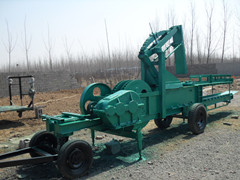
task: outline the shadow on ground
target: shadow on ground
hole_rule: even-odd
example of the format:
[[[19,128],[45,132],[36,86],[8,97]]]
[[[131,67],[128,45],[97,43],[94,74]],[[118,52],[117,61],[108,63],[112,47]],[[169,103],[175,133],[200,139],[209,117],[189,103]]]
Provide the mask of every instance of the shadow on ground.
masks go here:
[[[126,142],[121,143],[121,152],[116,155],[111,155],[107,154],[103,144],[98,144],[100,148],[96,151],[94,151],[94,161],[92,167],[87,175],[82,178],[84,179],[96,176],[101,173],[109,170],[116,167],[121,166],[127,167],[139,161],[138,158],[139,157],[137,148],[137,144],[135,140],[131,140]],[[170,128],[166,130],[162,131],[156,128],[151,130],[144,134],[143,141],[143,153],[149,147],[156,144],[161,143],[170,139],[172,139],[180,135],[184,135],[183,138],[188,139],[192,138],[196,136],[189,132],[187,122],[181,123]],[[49,178],[58,179],[64,179],[59,172],[56,167],[54,163],[47,163],[49,164],[44,164],[32,166],[22,166],[17,169],[17,173],[22,175],[27,177],[22,179],[51,179]],[[208,117],[208,125],[216,121],[226,117],[232,114],[231,110],[230,112],[212,112]]]
[[[0,120],[0,130],[12,128],[23,126],[24,126],[24,123],[14,121],[8,120]]]

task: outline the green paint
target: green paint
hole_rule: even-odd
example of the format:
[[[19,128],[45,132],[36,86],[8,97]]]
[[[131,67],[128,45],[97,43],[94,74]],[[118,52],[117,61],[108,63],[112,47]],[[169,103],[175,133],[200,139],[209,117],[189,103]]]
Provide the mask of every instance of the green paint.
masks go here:
[[[127,80],[119,82],[112,90],[106,85],[101,83],[94,83],[90,85],[84,90],[80,100],[80,107],[82,114],[66,113],[56,116],[51,116],[43,115],[43,120],[46,120],[46,126],[48,131],[52,131],[57,137],[68,136],[79,130],[86,128],[91,128],[92,143],[94,144],[95,130],[130,138],[136,139],[138,147],[139,155],[138,159],[142,159],[142,135],[141,130],[147,125],[150,120],[157,118],[164,118],[176,115],[180,113],[184,119],[188,117],[189,108],[195,103],[202,103],[206,107],[210,105],[216,105],[213,109],[217,108],[216,103],[223,102],[229,103],[233,97],[233,92],[230,91],[230,85],[233,81],[232,75],[199,75],[191,76],[189,81],[185,82],[180,82],[176,77],[166,70],[165,62],[170,56],[174,54],[177,74],[186,74],[187,70],[183,35],[181,26],[174,26],[167,30],[151,34],[144,43],[140,51],[138,56],[141,61],[141,76],[142,80]],[[229,92],[221,93],[204,96],[202,94],[204,86],[211,86],[219,84],[229,84]],[[101,91],[99,96],[93,93],[97,87]],[[171,44],[164,50],[166,43],[171,40]],[[90,101],[91,103],[87,108],[86,103]],[[169,53],[170,46],[172,50]],[[198,81],[192,81],[193,78]]]

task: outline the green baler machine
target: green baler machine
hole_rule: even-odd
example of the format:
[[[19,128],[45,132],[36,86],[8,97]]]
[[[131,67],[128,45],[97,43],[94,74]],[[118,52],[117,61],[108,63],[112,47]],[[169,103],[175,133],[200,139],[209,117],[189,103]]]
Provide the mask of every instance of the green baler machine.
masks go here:
[[[182,26],[173,26],[168,30],[152,33],[142,46],[138,56],[141,61],[141,80],[125,80],[120,82],[112,89],[104,83],[94,83],[85,88],[80,99],[80,107],[82,114],[78,114],[65,112],[60,115],[53,116],[43,115],[42,117],[46,124],[46,131],[40,132],[33,136],[30,142],[30,147],[39,152],[29,152],[33,158],[38,157],[47,153],[48,157],[53,157],[52,160],[57,160],[58,168],[65,177],[72,178],[84,175],[89,169],[93,160],[93,155],[91,147],[87,142],[80,140],[69,141],[68,138],[76,131],[86,128],[91,129],[92,142],[94,146],[95,130],[125,137],[133,138],[137,140],[140,159],[142,158],[142,135],[141,130],[147,125],[149,121],[154,119],[155,123],[159,128],[164,129],[170,126],[173,117],[188,119],[189,129],[195,134],[203,133],[207,123],[207,111],[227,105],[233,97],[234,92],[230,90],[230,85],[233,81],[232,75],[192,75],[188,81],[182,82],[178,79],[166,69],[165,62],[174,54],[175,65],[177,74],[187,74],[187,69],[183,36]],[[226,83],[229,87],[228,91],[221,93],[213,93],[209,95],[203,96],[203,87],[218,85]]]

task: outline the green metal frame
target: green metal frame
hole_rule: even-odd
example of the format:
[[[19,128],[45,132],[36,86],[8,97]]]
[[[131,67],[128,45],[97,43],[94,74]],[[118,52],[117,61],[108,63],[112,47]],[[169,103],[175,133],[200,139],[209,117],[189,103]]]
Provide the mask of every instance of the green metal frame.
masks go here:
[[[174,26],[167,30],[158,32],[150,35],[141,48],[138,56],[141,61],[141,80],[127,80],[119,82],[112,90],[106,85],[101,83],[95,83],[88,86],[84,91],[81,97],[80,104],[80,108],[83,114],[65,113],[55,116],[42,115],[42,119],[46,121],[47,130],[54,133],[58,138],[70,136],[76,131],[86,128],[91,129],[92,142],[94,146],[95,130],[117,135],[136,139],[138,143],[139,154],[141,159],[142,141],[142,135],[141,130],[147,125],[150,120],[158,118],[165,118],[168,116],[180,116],[184,118],[188,117],[189,108],[195,103],[202,103],[206,108],[211,105],[215,105],[212,109],[218,108],[216,104],[222,102],[229,103],[233,97],[234,92],[230,91],[230,85],[233,81],[232,75],[199,75],[191,76],[189,81],[183,82],[179,80],[166,69],[165,62],[174,54],[175,65],[177,74],[186,74],[187,70],[184,43],[182,30],[182,26]],[[208,86],[213,86],[220,84],[229,84],[229,91],[222,93],[212,94],[207,96],[203,96],[203,87]],[[94,88],[100,88],[101,94],[97,96],[93,95]],[[86,104],[90,100],[92,104],[86,110]]]

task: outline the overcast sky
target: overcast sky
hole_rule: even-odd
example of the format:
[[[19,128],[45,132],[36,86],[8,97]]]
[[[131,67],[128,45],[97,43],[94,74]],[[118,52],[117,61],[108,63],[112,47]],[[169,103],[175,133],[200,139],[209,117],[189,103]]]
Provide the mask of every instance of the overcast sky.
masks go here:
[[[175,14],[175,23],[189,26],[190,17],[190,0],[98,0],[0,0],[0,58],[1,66],[8,64],[8,55],[4,45],[7,45],[7,22],[14,43],[16,40],[16,46],[12,53],[13,64],[16,63],[21,64],[25,62],[25,57],[23,45],[24,33],[24,19],[26,18],[27,37],[31,42],[29,51],[30,59],[33,61],[38,59],[47,57],[47,52],[44,43],[47,43],[48,31],[53,45],[53,54],[56,59],[66,54],[64,43],[71,47],[71,55],[76,56],[85,53],[89,55],[98,53],[101,51],[107,52],[105,27],[104,20],[106,20],[110,46],[111,51],[125,49],[129,47],[136,51],[140,48],[143,42],[148,36],[150,32],[149,21],[155,26],[158,22],[161,29],[167,29],[167,15],[171,13]],[[198,27],[206,27],[205,7],[207,1],[202,1],[192,0],[195,4]],[[214,20],[215,31],[219,32],[220,26],[221,14],[220,10],[222,0],[215,0]],[[227,0],[234,16],[235,9],[240,4],[239,0]],[[234,17],[231,20],[231,32],[235,27]]]

